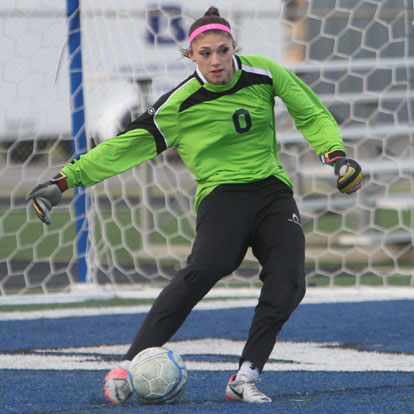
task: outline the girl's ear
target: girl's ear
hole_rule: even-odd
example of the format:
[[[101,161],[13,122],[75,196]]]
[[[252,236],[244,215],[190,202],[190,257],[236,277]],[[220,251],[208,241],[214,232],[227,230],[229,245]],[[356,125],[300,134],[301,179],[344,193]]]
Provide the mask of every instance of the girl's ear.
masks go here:
[[[188,57],[194,62],[195,62],[194,55],[191,47],[188,51]]]

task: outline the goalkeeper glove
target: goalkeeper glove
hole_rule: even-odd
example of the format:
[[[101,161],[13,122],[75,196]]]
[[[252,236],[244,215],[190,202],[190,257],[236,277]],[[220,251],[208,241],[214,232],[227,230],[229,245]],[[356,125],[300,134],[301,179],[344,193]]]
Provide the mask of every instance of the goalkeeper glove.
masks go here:
[[[333,150],[322,155],[321,159],[323,163],[329,164],[334,166],[335,175],[338,175],[337,183],[337,187],[340,192],[348,194],[351,194],[359,189],[362,183],[362,171],[360,165],[354,160],[346,157],[345,151],[340,150]]]
[[[51,219],[50,215],[52,207],[60,203],[62,197],[61,193],[65,191],[68,188],[66,179],[66,175],[62,172],[61,172],[50,180],[35,187],[27,196],[27,200],[32,200],[33,207],[37,215],[41,221],[48,225],[51,224]]]

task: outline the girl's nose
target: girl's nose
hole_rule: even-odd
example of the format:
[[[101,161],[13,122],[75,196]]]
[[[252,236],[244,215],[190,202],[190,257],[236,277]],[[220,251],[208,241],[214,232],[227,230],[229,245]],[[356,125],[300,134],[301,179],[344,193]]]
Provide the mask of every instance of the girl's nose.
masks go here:
[[[211,64],[215,66],[219,65],[219,63],[218,54],[214,53],[213,52],[212,57]]]

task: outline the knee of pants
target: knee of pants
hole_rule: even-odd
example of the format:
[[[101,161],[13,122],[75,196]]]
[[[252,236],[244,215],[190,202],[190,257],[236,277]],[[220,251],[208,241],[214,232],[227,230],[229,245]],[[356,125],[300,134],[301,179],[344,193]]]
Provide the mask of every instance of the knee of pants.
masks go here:
[[[302,299],[305,291],[299,287],[298,289],[289,293],[283,294],[283,292],[275,297],[274,295],[270,295],[262,294],[260,297],[257,309],[258,312],[261,311],[261,315],[264,315],[266,322],[277,327],[279,331],[286,321],[287,321],[298,306]]]
[[[305,294],[306,289],[305,276],[301,271],[293,275],[292,274],[287,277],[283,274],[269,274],[264,278],[264,283],[260,297],[260,300],[269,304],[279,311],[286,312],[289,314],[299,305]]]
[[[188,294],[203,297],[223,275],[214,265],[207,265],[205,266],[189,266],[181,270],[172,280],[172,284],[179,285],[181,295],[186,293]]]
[[[213,263],[206,261],[196,260],[198,261],[194,261],[181,271],[184,273],[184,279],[187,284],[200,283],[214,283],[226,276],[230,274],[234,271],[236,266],[230,263],[222,262],[218,260]]]

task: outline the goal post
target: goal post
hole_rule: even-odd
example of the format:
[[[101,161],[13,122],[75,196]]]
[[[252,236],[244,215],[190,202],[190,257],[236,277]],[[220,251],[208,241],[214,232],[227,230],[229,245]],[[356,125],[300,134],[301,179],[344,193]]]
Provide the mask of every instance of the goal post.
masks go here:
[[[184,0],[128,0],[108,1],[90,0],[58,2],[51,0],[0,4],[1,47],[4,58],[0,63],[0,156],[0,296],[69,291],[80,281],[85,285],[113,290],[130,289],[132,285],[162,285],[186,262],[195,234],[194,199],[196,184],[174,149],[169,149],[153,160],[87,189],[69,190],[63,194],[63,202],[53,210],[51,226],[42,225],[24,199],[31,188],[55,175],[62,167],[87,149],[117,134],[135,117],[194,71],[193,62],[180,57],[179,47],[188,47],[187,31],[192,22],[207,10],[211,2]],[[411,0],[279,0],[275,1],[217,0],[213,3],[231,23],[239,54],[262,54],[291,69],[315,91],[337,120],[349,155],[361,164],[364,176],[363,189],[350,197],[338,193],[333,170],[320,164],[317,156],[295,127],[283,103],[276,99],[276,133],[280,158],[292,181],[307,240],[306,273],[308,286],[413,286],[414,170],[414,50],[413,4]],[[221,283],[253,286],[258,283],[259,266],[250,250],[240,268]]]
[[[70,96],[71,108],[73,157],[77,158],[82,154],[87,153],[87,143],[84,108],[83,83],[82,47],[81,46],[81,17],[80,13],[79,0],[67,0],[66,4],[67,10],[67,14],[69,66]],[[85,188],[81,187],[75,187],[75,197],[76,244],[78,278],[78,282],[86,282],[88,271],[87,260],[89,240],[88,209],[88,196]]]

